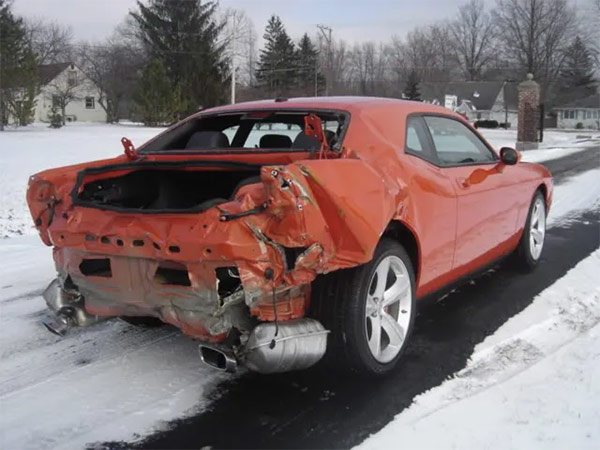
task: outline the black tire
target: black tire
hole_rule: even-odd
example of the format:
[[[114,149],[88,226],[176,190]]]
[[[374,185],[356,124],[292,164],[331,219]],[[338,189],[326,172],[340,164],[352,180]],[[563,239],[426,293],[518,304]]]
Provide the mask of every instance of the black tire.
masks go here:
[[[360,375],[384,375],[394,369],[403,354],[412,331],[416,312],[415,289],[415,277],[412,261],[403,247],[395,240],[383,238],[377,246],[373,259],[368,263],[354,268],[341,270],[317,277],[313,284],[310,315],[321,322],[330,332],[328,339],[328,347],[323,363],[328,364],[333,368],[356,373]],[[404,331],[404,338],[399,352],[391,361],[384,363],[377,361],[369,349],[366,319],[367,295],[376,269],[381,261],[388,256],[397,256],[407,269],[411,293],[408,325]]]
[[[540,191],[536,191],[529,208],[528,214],[524,229],[518,246],[513,255],[513,265],[518,269],[527,272],[531,271],[536,268],[541,258],[541,254],[543,253],[543,246],[540,254],[536,258],[532,250],[531,239],[531,224],[534,207],[538,201],[543,206],[544,216],[544,231],[545,229],[546,207],[544,196]]]
[[[155,328],[160,327],[165,325],[165,323],[159,319],[155,317],[143,317],[125,316],[121,316],[120,319],[131,325],[142,328]]]

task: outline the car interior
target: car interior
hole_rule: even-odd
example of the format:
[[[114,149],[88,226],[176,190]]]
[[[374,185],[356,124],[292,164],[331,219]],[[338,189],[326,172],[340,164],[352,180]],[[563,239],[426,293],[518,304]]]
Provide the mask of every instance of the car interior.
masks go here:
[[[330,148],[334,150],[339,150],[348,122],[348,117],[346,113],[313,111],[250,111],[244,112],[226,113],[196,117],[186,121],[164,133],[140,149],[141,153],[163,152],[167,151],[190,152],[224,151],[248,149],[263,149],[267,151],[312,151],[319,150],[321,146],[317,139],[304,133],[304,118],[313,112],[322,120],[324,135]]]

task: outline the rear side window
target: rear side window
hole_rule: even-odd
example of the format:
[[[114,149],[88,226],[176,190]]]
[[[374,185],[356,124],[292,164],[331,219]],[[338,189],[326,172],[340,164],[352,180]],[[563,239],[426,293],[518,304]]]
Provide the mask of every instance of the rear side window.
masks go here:
[[[422,117],[418,116],[410,116],[407,118],[406,129],[406,133],[405,152],[421,158],[431,162],[437,165],[437,159],[428,134],[427,126]]]
[[[450,166],[466,164],[494,162],[498,159],[494,154],[473,131],[463,124],[456,120],[448,118],[433,116],[426,116],[424,119],[429,129],[435,148],[440,163],[445,166]]]

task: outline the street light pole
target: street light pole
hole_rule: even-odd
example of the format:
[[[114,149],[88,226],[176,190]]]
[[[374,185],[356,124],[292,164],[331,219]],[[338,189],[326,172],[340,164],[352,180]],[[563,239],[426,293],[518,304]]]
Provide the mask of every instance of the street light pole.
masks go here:
[[[235,104],[236,98],[236,66],[235,62],[236,50],[236,29],[235,18],[234,16],[233,25],[232,51],[231,60],[232,71],[231,76],[231,104]]]

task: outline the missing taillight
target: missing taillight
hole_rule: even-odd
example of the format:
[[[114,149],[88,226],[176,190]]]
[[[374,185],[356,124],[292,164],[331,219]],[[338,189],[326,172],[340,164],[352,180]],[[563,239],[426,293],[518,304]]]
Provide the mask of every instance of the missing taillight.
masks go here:
[[[191,286],[191,281],[190,281],[188,272],[184,265],[180,267],[158,267],[155,274],[154,281],[162,285],[190,286]]]
[[[217,284],[217,288],[218,294],[220,298],[224,298],[232,294],[242,288],[240,276],[237,267],[234,266],[230,267],[221,267],[215,269],[215,273],[218,281]]]
[[[79,268],[80,271],[83,275],[88,276],[106,277],[107,278],[112,277],[110,259],[106,258],[100,259],[85,259],[80,263]]]

